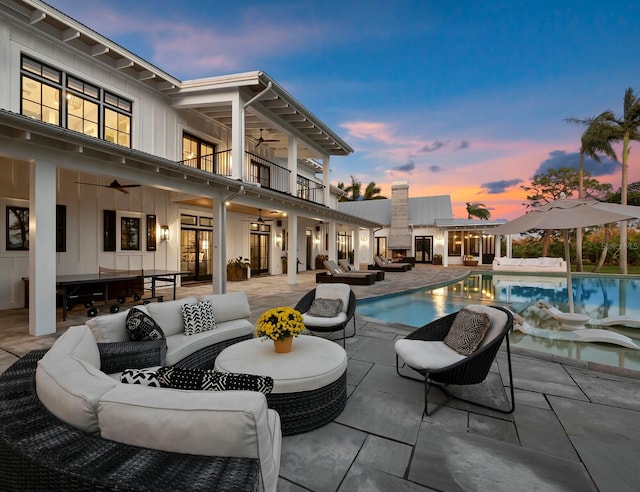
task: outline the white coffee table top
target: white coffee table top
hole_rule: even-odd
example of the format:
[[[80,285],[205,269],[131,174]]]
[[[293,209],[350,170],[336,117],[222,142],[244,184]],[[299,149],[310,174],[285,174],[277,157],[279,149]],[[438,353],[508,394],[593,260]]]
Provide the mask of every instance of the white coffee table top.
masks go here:
[[[342,376],[347,367],[347,355],[344,349],[336,343],[319,337],[300,335],[294,338],[291,352],[283,354],[275,352],[272,341],[259,338],[239,342],[224,349],[217,357],[215,363],[215,370],[220,372],[245,373],[272,377],[274,381],[274,387],[272,393],[291,393],[318,389],[334,382]]]

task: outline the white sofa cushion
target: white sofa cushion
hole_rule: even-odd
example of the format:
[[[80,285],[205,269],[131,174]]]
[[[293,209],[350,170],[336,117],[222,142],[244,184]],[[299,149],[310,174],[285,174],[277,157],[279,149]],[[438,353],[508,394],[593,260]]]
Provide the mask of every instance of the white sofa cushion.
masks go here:
[[[147,304],[147,308],[149,313],[162,329],[166,337],[184,332],[184,325],[181,304],[194,304],[198,301],[194,296],[172,301],[158,302]]]
[[[137,446],[174,452],[210,456],[222,456],[259,458],[264,490],[275,491],[279,472],[279,459],[281,440],[280,421],[276,411],[268,410],[266,398],[262,393],[242,391],[214,392],[187,391],[122,384],[102,396],[98,404],[98,416],[102,438]]]
[[[253,334],[254,330],[254,326],[247,319],[236,319],[217,324],[215,329],[188,336],[183,333],[167,337],[167,344],[166,365],[170,366],[175,364],[186,357],[207,346],[234,338],[245,335]]]
[[[97,433],[99,429],[96,411],[97,402],[102,395],[119,384],[100,370],[100,358],[95,338],[87,325],[69,328],[55,343],[39,362],[36,372],[36,389],[38,397],[47,409],[61,420],[86,432]]]
[[[216,323],[243,318],[250,318],[251,312],[246,292],[242,291],[232,293],[220,294],[201,295],[201,300],[210,300],[213,306],[213,312]]]
[[[103,342],[107,343],[129,341],[130,339],[126,326],[126,320],[129,310],[125,310],[118,313],[94,317],[86,321],[86,325],[91,329],[97,342]],[[149,315],[149,313],[146,306],[143,305],[134,307]]]
[[[429,341],[401,339],[396,341],[394,345],[395,350],[402,360],[414,369],[438,369],[446,367],[466,358],[445,344],[441,341]]]

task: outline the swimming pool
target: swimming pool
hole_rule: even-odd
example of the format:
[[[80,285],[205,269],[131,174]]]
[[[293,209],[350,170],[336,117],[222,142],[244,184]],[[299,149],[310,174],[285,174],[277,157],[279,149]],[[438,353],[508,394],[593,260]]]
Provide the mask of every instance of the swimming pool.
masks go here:
[[[567,298],[567,281],[563,276],[508,275],[510,274],[472,274],[464,280],[441,288],[416,290],[358,301],[357,314],[390,323],[399,323],[418,328],[434,319],[456,311],[471,303],[495,304],[505,306],[524,317],[531,326],[549,329],[559,329],[559,322],[549,317],[534,305],[537,301],[544,300],[568,313]],[[575,311],[587,314],[594,320],[609,316],[622,315],[640,319],[640,277],[575,275],[572,284],[574,292]],[[581,343],[537,337],[514,331],[509,337],[514,346],[583,361],[588,361],[640,371],[640,351],[603,343]],[[613,327],[609,329],[627,336],[640,345],[640,328]]]

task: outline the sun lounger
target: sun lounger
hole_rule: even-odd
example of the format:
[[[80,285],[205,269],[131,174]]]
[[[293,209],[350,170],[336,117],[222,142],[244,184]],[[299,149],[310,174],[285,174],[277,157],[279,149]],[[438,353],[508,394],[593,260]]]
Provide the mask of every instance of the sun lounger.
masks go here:
[[[514,313],[513,319],[514,319],[513,325],[514,329],[529,335],[553,340],[557,340],[581,342],[595,342],[615,344],[628,348],[636,350],[640,350],[640,345],[636,344],[631,338],[626,336],[609,330],[588,328],[584,329],[577,329],[569,331],[565,330],[556,330],[534,327],[528,324],[521,316]]]
[[[620,316],[612,316],[600,319],[592,320],[591,324],[599,326],[624,326],[634,328],[640,328],[640,319],[626,316],[618,315]]]
[[[345,283],[353,285],[370,285],[374,283],[376,279],[376,273],[372,272],[345,272],[336,265],[335,262],[328,260],[324,260],[324,265],[327,270],[324,274],[320,273],[316,275],[316,281],[322,283],[331,283],[329,282]]]
[[[538,308],[542,310],[552,317],[559,321],[560,321],[562,328],[566,330],[573,330],[585,328],[585,324],[589,323],[591,320],[589,316],[581,313],[566,313],[549,304],[548,302],[541,300],[536,304]]]
[[[381,269],[385,271],[400,272],[404,271],[408,271],[411,267],[411,265],[407,263],[394,263],[390,261],[387,261],[379,256],[374,257],[375,264],[375,268]]]
[[[337,261],[344,272],[367,273],[359,270],[355,269],[354,265],[350,264],[347,259],[341,259]],[[383,270],[376,270],[367,272],[369,273],[376,272],[376,281],[384,280],[385,275]]]

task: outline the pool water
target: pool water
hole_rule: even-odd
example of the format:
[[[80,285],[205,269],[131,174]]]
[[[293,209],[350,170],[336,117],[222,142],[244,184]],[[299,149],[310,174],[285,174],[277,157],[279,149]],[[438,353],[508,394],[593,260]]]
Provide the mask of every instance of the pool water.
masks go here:
[[[456,311],[471,303],[494,304],[504,306],[521,315],[532,326],[548,329],[559,329],[560,324],[535,306],[537,301],[544,300],[568,313],[567,280],[560,276],[474,274],[461,281],[441,288],[416,290],[358,301],[357,314],[387,322],[419,327],[433,320]],[[591,275],[579,276],[575,275],[573,281],[575,312],[587,314],[595,321],[603,317],[623,315],[640,320],[640,277],[595,276]],[[611,344],[574,342],[537,337],[515,331],[509,336],[513,346],[519,347],[578,360],[595,362],[612,366],[640,371],[640,351]],[[640,328],[611,327],[607,329],[629,336],[640,346]]]

